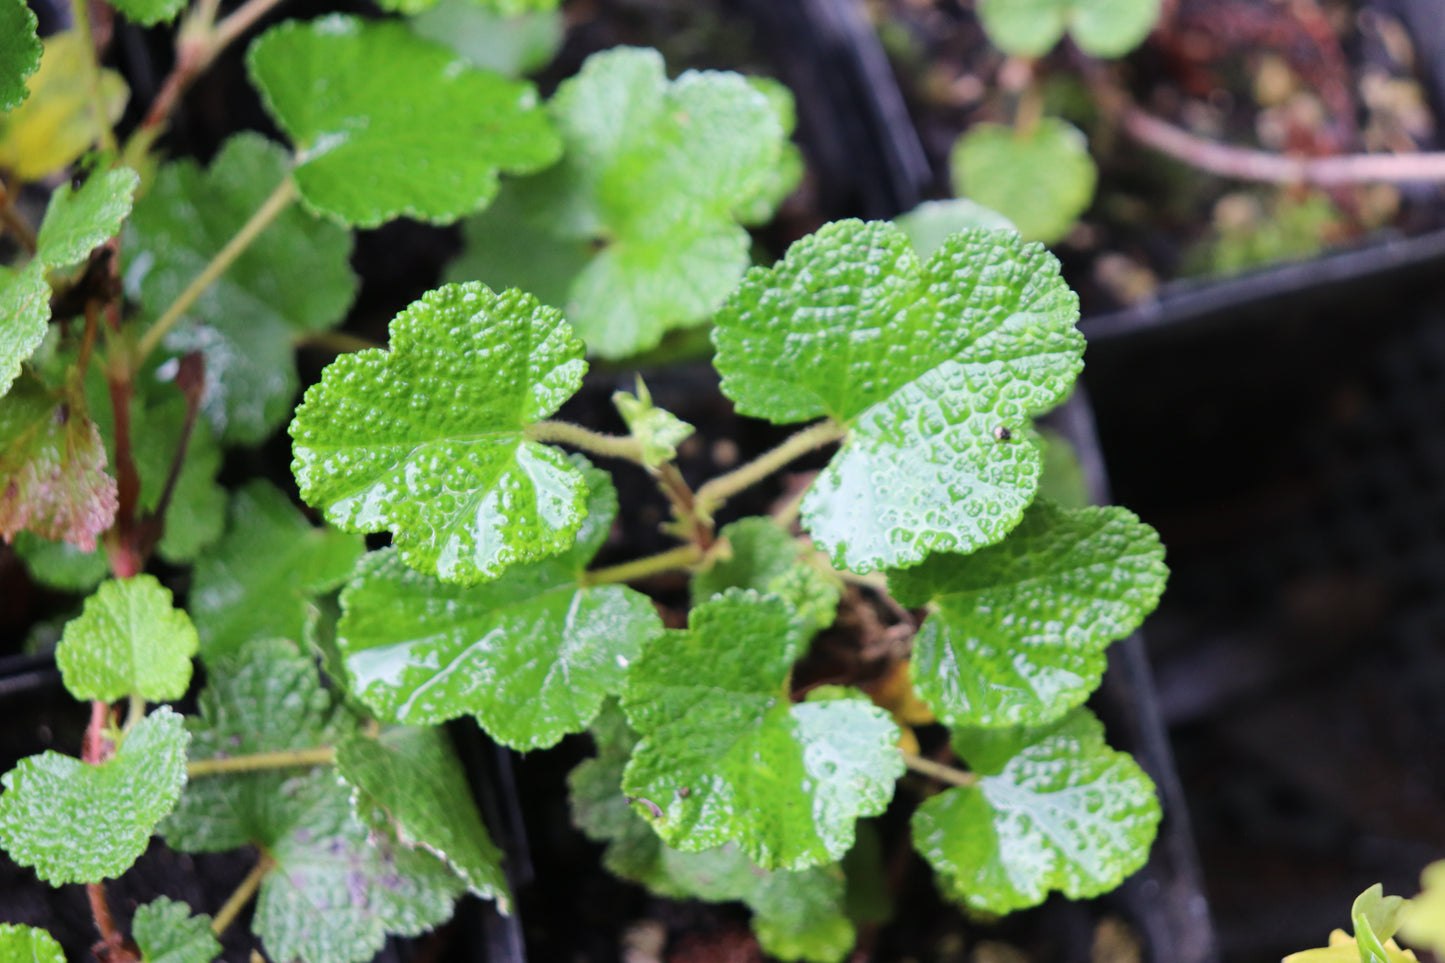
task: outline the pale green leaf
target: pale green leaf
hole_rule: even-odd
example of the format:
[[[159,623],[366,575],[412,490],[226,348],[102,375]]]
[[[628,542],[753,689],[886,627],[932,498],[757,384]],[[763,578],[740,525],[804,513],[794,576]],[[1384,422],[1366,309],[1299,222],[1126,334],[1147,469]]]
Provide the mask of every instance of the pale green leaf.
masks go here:
[[[1025,239],[1051,243],[1063,237],[1093,200],[1098,170],[1089,154],[1086,137],[1077,128],[1060,118],[1044,117],[1028,132],[1019,132],[1012,127],[988,123],[973,124],[956,143],[949,159],[954,190],[1009,218]]]
[[[968,552],[999,540],[1016,524],[1036,491],[1041,455],[1024,430],[1032,417],[1064,399],[1080,369],[1083,340],[1075,328],[1079,302],[1060,277],[1058,262],[1038,244],[1024,244],[1015,233],[973,230],[954,235],[926,262],[918,258],[904,232],[887,222],[840,221],[796,243],[775,268],[754,268],[715,319],[716,365],[740,413],[785,423],[826,416],[847,430],[846,441],[803,498],[803,523],[838,567],[858,571],[915,564],[934,551]]]
[[[232,501],[228,534],[196,563],[189,603],[202,643],[202,655],[207,661],[236,652],[249,640],[273,637],[299,638],[307,617],[309,602],[316,596],[341,586],[365,549],[362,537],[333,529],[314,527],[282,491],[259,479],[239,490]]]
[[[1016,230],[1014,224],[1002,215],[968,198],[925,201],[912,210],[895,218],[894,223],[904,230],[919,255],[928,258],[953,234],[972,229],[997,230]]]
[[[183,323],[165,337],[164,347],[176,354],[199,349],[205,358],[206,376],[203,411],[225,441],[235,444],[259,443],[283,423],[299,388],[293,356],[293,343],[307,333],[327,329],[342,320],[358,286],[349,265],[350,233],[294,206],[283,211],[185,313]],[[124,244],[127,291],[142,303],[148,320],[157,318],[230,240],[288,174],[290,163],[283,148],[252,132],[230,137],[207,170],[186,159],[165,165],[136,207]]]
[[[1122,507],[1067,509],[1036,501],[1004,541],[968,555],[933,553],[918,567],[889,573],[889,591],[904,607],[931,609],[914,640],[911,668],[914,689],[944,725],[993,727],[1046,724],[1081,704],[1100,682],[1105,666],[1105,647],[1135,630],[1158,603],[1167,577],[1163,547],[1153,529]]]
[[[148,26],[173,20],[187,5],[187,0],[115,0],[115,8],[129,20]]]
[[[1102,58],[1119,58],[1144,41],[1158,17],[1162,0],[979,0],[978,13],[991,42],[1005,52],[1018,57],[1037,58],[1049,52],[1066,31],[1086,54]]]
[[[403,24],[335,14],[307,23],[291,20],[271,29],[251,45],[246,58],[251,79],[260,90],[268,110],[296,146],[296,183],[307,205],[343,223],[371,228],[400,215],[444,223],[480,209],[497,193],[499,169],[513,174],[534,172],[556,161],[560,148],[533,86],[472,68],[448,49],[413,35]]]
[[[894,744],[899,732],[886,713],[850,690],[817,689],[805,703],[792,704],[785,684],[801,638],[793,629],[791,608],[775,597],[730,588],[725,594],[692,608],[687,631],[672,631],[648,645],[630,674],[622,702],[630,724],[643,738],[625,772],[623,790],[646,806],[653,827],[668,845],[693,853],[733,842],[763,868],[800,870],[838,860],[852,844],[856,819],[885,809],[904,764]]]
[[[605,696],[620,691],[629,668],[647,642],[657,637],[663,628],[650,599],[622,585],[581,585],[578,580],[606,534],[616,511],[616,495],[606,475],[580,461],[590,493],[586,521],[573,551],[557,558],[515,566],[493,581],[472,588],[448,584],[410,569],[390,549],[370,554],[342,595],[343,615],[336,634],[353,690],[382,719],[412,724],[432,724],[470,713],[495,740],[518,749],[543,748],[589,725]]]
[[[1363,963],[1391,963],[1387,948],[1386,941],[1390,941],[1397,929],[1406,901],[1402,896],[1384,896],[1382,884],[1376,883],[1358,896],[1352,905],[1351,914],[1355,938]]]
[[[205,914],[193,915],[188,904],[160,897],[137,908],[132,925],[132,936],[140,949],[144,963],[210,963],[221,955],[222,948],[211,928],[211,917]]]
[[[1445,954],[1445,861],[1436,861],[1426,866],[1421,875],[1421,892],[1402,907],[1399,919],[1399,932],[1410,943],[1428,948],[1438,956]]]
[[[62,948],[46,930],[24,925],[0,923],[0,959],[10,963],[66,963]]]
[[[307,393],[290,428],[294,444],[293,468],[304,499],[345,531],[371,532],[388,529],[408,566],[453,582],[475,582],[499,576],[508,566],[566,552],[583,520],[586,492],[581,473],[556,449],[528,440],[524,429],[555,411],[579,387],[586,368],[582,345],[558,312],[515,289],[499,295],[476,283],[444,286],[425,295],[392,321],[390,350],[372,349],[339,357]]]
[[[1132,758],[1105,745],[1102,725],[1085,709],[1079,709],[1059,722],[1045,728],[954,732],[954,748],[981,775],[976,786],[950,788],[924,802],[914,814],[912,828],[915,846],[936,871],[942,891],[977,911],[1000,914],[1039,904],[1055,889],[1073,900],[1096,896],[1112,889],[1145,864],[1161,815],[1152,782]]]
[[[37,35],[38,20],[24,0],[0,0],[0,111],[6,111],[20,104],[27,96],[26,79],[35,72],[39,65],[43,47]]]
[[[52,194],[38,234],[36,257],[50,269],[65,268],[83,261],[93,249],[117,234],[131,210],[135,192],[139,186],[139,175],[129,168],[122,167],[92,173],[79,189],[72,189],[69,183],[62,183]]]
[[[65,542],[48,540],[28,531],[17,533],[12,548],[24,562],[30,577],[39,584],[68,592],[89,592],[109,574],[109,562],[102,550],[83,551]]]
[[[770,221],[780,205],[801,183],[806,166],[801,150],[790,139],[785,141],[778,161],[760,183],[752,195],[741,198],[735,207],[735,215],[740,223],[752,227],[765,225]],[[766,76],[748,76],[748,83],[767,97],[779,120],[786,138],[792,138],[797,124],[796,106],[791,90],[781,82]]]
[[[353,805],[360,814],[375,808],[384,812],[404,846],[424,849],[445,860],[475,896],[496,900],[500,912],[509,912],[510,898],[506,877],[501,867],[502,853],[494,845],[473,800],[462,765],[442,728],[396,727],[382,732],[379,738],[355,737],[342,744],[337,753],[338,772],[353,789]]]
[[[1076,449],[1066,436],[1051,429],[1040,427],[1037,431],[1038,440],[1043,450],[1043,466],[1036,498],[1049,501],[1064,508],[1082,508],[1091,504],[1088,480]]]
[[[517,17],[531,12],[556,10],[561,0],[465,0],[468,4],[483,12],[496,16],[507,17]],[[385,10],[407,14],[414,14],[436,8],[439,4],[439,0],[379,0],[378,5]]]
[[[676,458],[676,446],[695,433],[694,428],[671,413],[654,405],[649,392],[639,375],[636,380],[636,395],[621,390],[613,393],[612,401],[628,428],[630,434],[641,444],[643,461],[651,469]]]
[[[153,703],[181,699],[190,685],[193,658],[199,646],[196,630],[186,612],[173,606],[172,593],[152,576],[145,574],[103,582],[96,593],[87,599],[81,615],[67,623],[55,656],[67,689],[76,699],[112,702],[136,694]]]
[[[540,69],[550,62],[562,44],[565,31],[564,18],[558,10],[546,8],[556,0],[541,0],[538,10],[511,15],[497,12],[473,0],[442,0],[412,17],[409,22],[410,29],[421,37],[449,48],[474,66],[510,77],[520,77]],[[526,290],[533,290],[519,283]]]
[[[14,272],[0,271],[0,354],[0,396],[7,392],[20,372],[22,363],[31,357],[44,340],[50,315],[50,288],[46,281],[44,264],[38,259],[33,259],[22,269]]]
[[[141,720],[131,731],[112,759],[100,765],[88,765],[75,758],[50,751],[24,759],[0,779],[0,845],[16,863],[33,868],[39,877],[55,886],[73,882],[96,882],[121,875],[140,857],[158,823],[174,808],[186,782],[186,746],[188,739],[181,716],[162,706]]]
[[[448,266],[444,279],[453,282],[479,281],[495,290],[514,287],[532,294],[544,304],[560,308],[568,305],[572,284],[596,254],[589,238],[561,236],[552,232],[546,223],[534,223],[523,207],[520,190],[508,183],[483,214],[466,219],[462,224],[464,247],[462,255]]]
[[[840,597],[840,586],[836,579],[807,559],[813,553],[810,546],[802,545],[787,531],[769,518],[751,516],[726,526],[718,535],[728,544],[727,553],[717,556],[711,566],[695,574],[690,585],[694,605],[732,588],[754,589],[760,593],[776,595],[793,609],[795,624],[805,640],[833,623]]]

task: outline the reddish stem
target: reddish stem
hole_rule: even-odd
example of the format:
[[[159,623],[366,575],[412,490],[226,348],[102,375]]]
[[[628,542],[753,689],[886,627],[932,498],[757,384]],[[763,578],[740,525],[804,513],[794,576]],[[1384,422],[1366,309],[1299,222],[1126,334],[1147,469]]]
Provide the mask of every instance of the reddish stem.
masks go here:
[[[138,553],[147,558],[164,534],[165,516],[183,468],[189,442],[193,435],[203,393],[205,372],[203,356],[196,350],[181,356],[176,382],[186,401],[186,410],[176,450],[171,463],[162,493],[154,509],[140,521],[136,540]]]
[[[137,542],[137,509],[140,491],[140,479],[133,455],[131,435],[130,402],[134,391],[128,365],[111,365],[105,373],[113,412],[118,493],[118,506],[111,538],[107,545],[112,571],[117,578],[133,577],[143,569],[145,561],[144,554]]]
[[[109,963],[133,963],[139,959],[116,926],[110,909],[104,883],[87,883],[87,894],[96,927],[102,940],[92,949],[98,958]],[[82,742],[82,761],[91,765],[102,765],[113,755],[114,745],[106,735],[110,722],[110,707],[104,701],[94,700],[91,704],[91,717]]]
[[[681,534],[705,553],[715,541],[711,522],[703,519],[698,513],[695,494],[672,462],[661,465],[658,474],[659,486],[671,504],[675,520],[682,529]]]

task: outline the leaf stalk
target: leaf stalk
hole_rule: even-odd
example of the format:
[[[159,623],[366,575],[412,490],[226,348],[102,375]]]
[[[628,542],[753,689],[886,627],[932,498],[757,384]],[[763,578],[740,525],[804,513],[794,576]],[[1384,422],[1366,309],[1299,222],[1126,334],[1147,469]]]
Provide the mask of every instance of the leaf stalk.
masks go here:
[[[825,419],[797,432],[775,448],[732,471],[707,482],[696,493],[697,510],[709,516],[730,498],[755,484],[799,457],[821,447],[841,440],[846,436],[847,428],[832,419]]]
[[[966,772],[915,754],[904,752],[902,755],[907,768],[921,774],[956,787],[967,788],[975,786],[980,779],[976,773]]]
[[[220,936],[236,918],[255,894],[264,878],[276,865],[275,859],[268,853],[262,852],[260,859],[238,886],[213,918],[211,928],[215,936]]]
[[[571,423],[556,421],[541,421],[528,426],[523,433],[528,439],[537,442],[566,444],[603,457],[620,459],[642,464],[642,446],[638,440],[630,436],[613,436],[593,431]]]
[[[689,543],[660,553],[617,565],[583,573],[579,578],[579,585],[588,586],[625,583],[675,569],[686,569],[702,560],[704,552],[697,544]]]
[[[291,767],[330,765],[335,763],[335,748],[330,746],[259,753],[190,761],[187,766],[188,778],[239,772],[249,772]]]

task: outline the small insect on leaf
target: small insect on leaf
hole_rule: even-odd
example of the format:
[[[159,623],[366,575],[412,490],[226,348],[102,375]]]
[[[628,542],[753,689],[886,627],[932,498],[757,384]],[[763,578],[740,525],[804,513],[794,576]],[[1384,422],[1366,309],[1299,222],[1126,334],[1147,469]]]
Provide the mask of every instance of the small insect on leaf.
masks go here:
[[[1000,442],[1006,442],[1012,439],[1012,432],[1008,427],[1001,425],[994,428],[993,434],[995,439]]]
[[[646,807],[654,818],[660,820],[665,818],[664,813],[660,806],[648,799],[641,797],[624,796],[629,805],[636,803],[641,803]]]

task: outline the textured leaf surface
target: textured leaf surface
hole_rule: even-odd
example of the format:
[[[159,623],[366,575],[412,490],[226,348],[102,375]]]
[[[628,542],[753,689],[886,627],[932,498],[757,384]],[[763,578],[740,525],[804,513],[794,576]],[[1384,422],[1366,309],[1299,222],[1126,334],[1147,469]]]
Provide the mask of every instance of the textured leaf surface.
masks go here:
[[[729,544],[730,556],[718,559],[711,567],[695,574],[690,585],[694,605],[722,593],[729,588],[753,589],[760,593],[777,595],[794,610],[794,622],[805,641],[833,623],[840,597],[840,587],[836,580],[805,559],[810,550],[796,542],[790,533],[769,518],[750,517],[728,525],[719,534]]]
[[[92,87],[91,72],[83,66],[93,55],[90,38],[72,29],[45,36],[40,66],[28,81],[29,95],[22,104],[0,117],[0,170],[6,170],[23,182],[35,182],[70,165],[99,141],[102,128],[119,120],[130,93],[123,78],[113,70],[101,68]]]
[[[39,928],[17,924],[0,924],[0,959],[12,963],[65,963],[64,951],[49,933]]]
[[[624,792],[658,807],[648,818],[668,845],[694,853],[733,841],[763,868],[800,870],[838,860],[852,844],[856,818],[882,812],[904,767],[894,743],[899,732],[886,713],[848,690],[817,690],[806,703],[791,704],[785,682],[800,644],[789,607],[779,598],[734,589],[691,609],[688,631],[671,631],[647,647],[631,674],[622,701],[629,722],[643,737],[625,773]]]
[[[129,19],[148,26],[173,20],[186,5],[186,0],[117,0],[114,7]]]
[[[173,606],[171,592],[152,576],[143,574],[131,578],[106,581],[85,603],[82,615],[67,623],[55,655],[66,687],[76,699],[113,702],[136,693],[152,703],[181,699],[190,684],[193,657],[199,645],[196,630],[186,612]]]
[[[157,824],[174,808],[186,780],[186,746],[188,739],[181,716],[162,706],[137,723],[111,760],[99,765],[88,765],[75,758],[50,751],[24,759],[0,779],[0,844],[16,863],[33,868],[39,877],[54,885],[75,882],[96,882],[121,875],[142,855]]]
[[[141,951],[144,963],[210,963],[221,954],[222,948],[211,928],[211,918],[207,915],[192,915],[188,904],[161,897],[137,908],[132,925],[132,936]]]
[[[478,68],[494,71],[508,77],[520,77],[541,69],[550,62],[562,43],[566,31],[562,13],[547,7],[549,0],[542,0],[537,10],[510,15],[497,12],[471,0],[442,0],[410,18],[409,26],[417,35],[448,48]],[[517,284],[525,290],[533,289]]]
[[[307,23],[291,20],[266,32],[248,50],[248,69],[272,116],[297,147],[296,183],[308,205],[344,223],[371,228],[400,215],[447,223],[484,206],[497,192],[499,169],[513,174],[533,172],[555,161],[561,148],[531,85],[472,68],[447,49],[416,36],[398,22],[373,22],[338,14]]]
[[[448,917],[462,884],[437,856],[400,845],[387,827],[366,825],[352,810],[349,789],[329,766],[198,777],[163,828],[168,844],[183,851],[218,851],[250,844],[263,848],[278,864],[262,881],[252,926],[265,945],[269,958],[315,963],[354,963],[371,958],[383,945],[387,932],[414,936]],[[248,644],[237,656],[217,659],[211,685],[200,695],[200,718],[191,720],[193,759],[334,745],[354,733],[354,724],[321,686],[313,660],[283,640],[267,640]]]
[[[1165,584],[1164,550],[1155,532],[1127,510],[1115,507],[1066,510],[1037,501],[1003,542],[968,555],[932,554],[918,567],[889,573],[889,590],[904,607],[934,606],[914,640],[911,668],[914,688],[941,721],[950,726],[996,727],[1050,722],[1080,704],[1098,686],[1105,667],[1104,651],[1109,643],[1132,632],[1156,606]]]
[[[424,849],[445,860],[476,896],[496,900],[502,913],[509,910],[510,898],[506,877],[501,867],[502,853],[495,847],[477,810],[461,764],[445,732],[440,728],[398,727],[383,732],[379,738],[351,738],[340,747],[336,758],[340,775],[353,789],[353,808],[364,813],[375,807],[383,811],[404,845]]]
[[[1008,218],[968,198],[925,201],[909,212],[894,218],[894,222],[905,231],[918,254],[925,258],[931,256],[953,234],[972,229],[997,230],[1018,230]]]
[[[1012,221],[1025,239],[1051,243],[1063,237],[1093,200],[1098,173],[1083,133],[1064,120],[1046,116],[1025,136],[1009,126],[985,123],[973,124],[954,146],[950,160],[954,190],[998,212]]]
[[[471,713],[494,739],[520,750],[550,746],[566,734],[587,728],[605,696],[619,692],[630,665],[663,628],[650,599],[621,585],[582,586],[578,579],[604,539],[617,509],[616,495],[606,474],[583,463],[589,496],[586,519],[573,551],[561,557],[513,567],[496,580],[471,588],[444,583],[406,567],[392,550],[370,554],[342,595],[343,615],[336,634],[355,693],[384,719],[413,724],[430,724]]]
[[[0,533],[7,541],[25,528],[50,540],[63,540],[85,551],[95,549],[97,536],[111,526],[117,507],[117,483],[105,472],[106,454],[98,429],[90,420],[50,394],[33,379],[22,382],[0,401]]]
[[[208,418],[227,443],[249,444],[261,441],[285,421],[299,387],[293,356],[293,343],[305,333],[323,330],[341,321],[358,286],[349,264],[351,239],[348,231],[293,206],[282,212],[190,308],[183,323],[165,337],[165,348],[177,354],[199,349],[205,358],[207,383],[202,403]],[[285,150],[258,135],[244,132],[229,139],[207,170],[186,159],[163,166],[137,207],[123,248],[127,261],[126,280],[129,292],[142,302],[149,321],[158,317],[240,229],[290,171]]]
[[[51,196],[37,239],[37,257],[51,269],[67,267],[84,260],[93,249],[117,234],[132,208],[134,194],[139,185],[139,174],[128,168],[122,167],[93,173],[78,190],[67,183],[60,185]]]
[[[203,656],[207,661],[237,652],[247,641],[272,637],[298,638],[305,623],[310,599],[341,586],[365,548],[363,539],[356,535],[313,526],[282,491],[260,479],[239,490],[232,502],[228,534],[196,563],[189,605],[200,635]]]
[[[45,265],[36,258],[16,272],[0,271],[0,317],[5,320],[0,326],[0,395],[7,391],[20,373],[22,363],[33,355],[44,339],[50,314],[50,288],[45,278]]]
[[[647,388],[639,375],[636,382],[636,395],[621,390],[613,393],[612,401],[628,428],[629,432],[641,444],[644,463],[653,469],[676,457],[676,446],[695,433],[694,428],[671,413],[654,405]]]
[[[549,106],[566,148],[563,160],[543,174],[515,184],[517,207],[537,230],[566,242],[603,242],[566,289],[565,313],[593,351],[608,358],[628,356],[655,346],[667,330],[704,321],[734,287],[749,263],[749,236],[738,222],[738,208],[766,195],[785,156],[786,134],[778,113],[767,95],[734,73],[688,72],[669,82],[657,51],[619,48],[592,55],[577,76],[562,83]],[[502,266],[488,262],[503,239],[517,236],[485,215],[468,228],[468,235],[491,238],[490,251],[476,248],[450,276],[495,277]]]
[[[942,890],[976,910],[999,914],[1039,904],[1054,889],[1073,899],[1092,897],[1111,890],[1145,863],[1161,815],[1152,783],[1130,756],[1105,745],[1102,724],[1083,708],[1054,725],[1045,728],[954,732],[954,748],[982,776],[974,787],[950,788],[926,801],[914,814],[912,828],[915,846],[937,872]]]
[[[840,221],[796,243],[774,269],[754,268],[715,319],[714,340],[723,390],[742,413],[784,424],[825,416],[848,428],[847,440],[804,497],[803,518],[813,537],[839,567],[859,571],[915,564],[932,551],[968,552],[1001,539],[1016,524],[1037,488],[1041,456],[1024,431],[1030,417],[1062,401],[1081,367],[1082,338],[1075,329],[1077,299],[1060,278],[1057,261],[1046,251],[1007,232],[968,231],[950,238],[927,262],[919,260],[904,232],[887,222]]]
[[[37,34],[38,20],[24,0],[0,0],[0,111],[6,111],[21,103],[27,95],[26,79],[38,69],[43,48]]]
[[[583,519],[586,491],[581,474],[558,450],[526,440],[524,428],[552,413],[579,388],[586,365],[582,345],[558,312],[515,289],[499,295],[476,283],[446,286],[428,293],[392,321],[390,350],[372,349],[339,357],[307,393],[290,428],[294,444],[293,469],[305,500],[343,530],[369,532],[392,528],[394,542],[408,566],[453,582],[474,582],[497,577],[509,566],[567,551]]]
[[[1046,54],[1067,31],[1082,50],[1095,57],[1108,58],[1121,57],[1145,39],[1159,15],[1160,0],[980,0],[978,12],[990,40],[1004,52],[1017,56],[1035,58]]]

